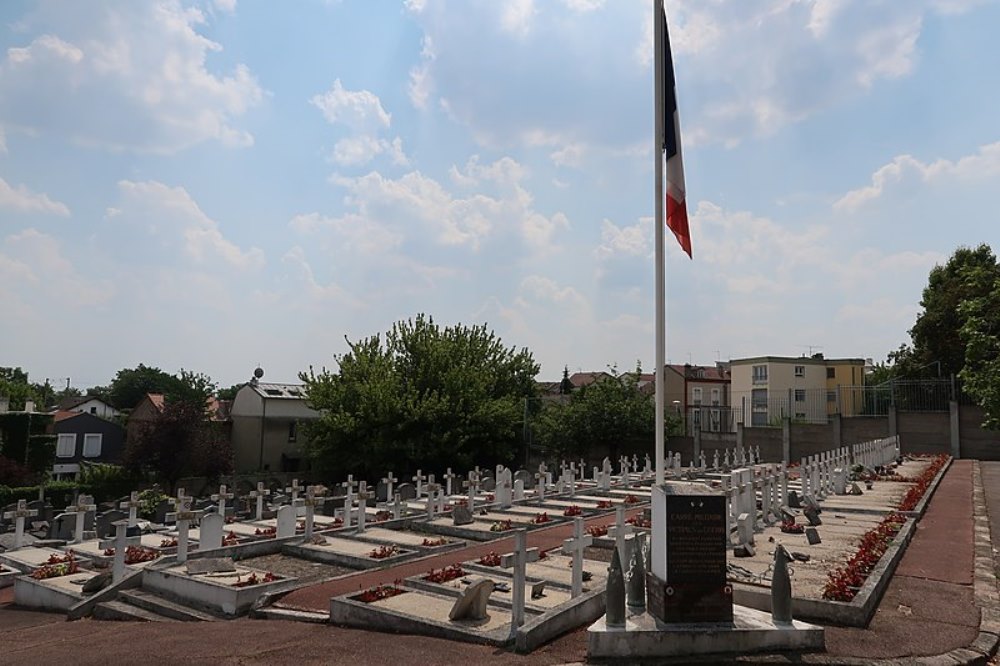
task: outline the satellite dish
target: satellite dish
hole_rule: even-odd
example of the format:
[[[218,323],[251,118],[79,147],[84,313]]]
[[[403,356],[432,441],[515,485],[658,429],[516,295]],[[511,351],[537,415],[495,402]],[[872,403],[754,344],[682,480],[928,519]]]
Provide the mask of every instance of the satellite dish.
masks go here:
[[[264,376],[264,371],[261,367],[257,367],[254,371],[253,374],[255,378],[259,380],[260,379]]]

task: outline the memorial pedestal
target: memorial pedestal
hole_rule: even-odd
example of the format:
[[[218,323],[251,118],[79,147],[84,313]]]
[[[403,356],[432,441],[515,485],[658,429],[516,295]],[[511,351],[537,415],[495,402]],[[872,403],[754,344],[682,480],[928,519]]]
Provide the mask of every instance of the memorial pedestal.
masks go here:
[[[737,605],[733,607],[733,622],[722,622],[693,624],[660,622],[647,613],[628,616],[625,627],[607,627],[603,616],[588,628],[588,659],[639,659],[721,654],[743,654],[756,652],[805,651],[821,651],[825,648],[824,628],[799,621],[783,624],[774,624],[769,613]]]

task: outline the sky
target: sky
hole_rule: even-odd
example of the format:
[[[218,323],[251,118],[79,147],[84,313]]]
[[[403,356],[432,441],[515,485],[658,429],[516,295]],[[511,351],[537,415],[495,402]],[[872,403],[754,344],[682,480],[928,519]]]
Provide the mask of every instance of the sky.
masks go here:
[[[293,3],[236,0],[6,1],[0,7],[0,364],[22,366],[34,380],[84,387],[108,383],[119,369],[143,364],[206,373],[223,386],[245,381],[259,364],[267,381],[292,382],[310,366],[332,368],[349,343],[386,330],[395,322],[424,312],[443,324],[487,324],[508,346],[529,348],[541,366],[540,379],[557,380],[563,371],[652,368],[654,352],[652,0],[303,0]],[[878,360],[907,340],[930,269],[962,245],[1000,244],[1000,41],[1000,1],[983,0],[666,0],[675,69],[694,259],[667,236],[667,356],[674,364],[813,352]]]

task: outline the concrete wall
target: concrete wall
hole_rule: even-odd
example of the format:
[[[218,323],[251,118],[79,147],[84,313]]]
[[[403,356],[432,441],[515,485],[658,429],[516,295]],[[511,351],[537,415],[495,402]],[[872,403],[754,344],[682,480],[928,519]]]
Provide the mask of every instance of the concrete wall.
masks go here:
[[[842,439],[844,446],[882,438],[890,436],[887,417],[869,416],[841,418],[842,430]]]
[[[903,453],[945,453],[950,451],[950,415],[946,412],[907,412],[899,411],[897,415],[897,433],[900,437],[901,446]]]
[[[1000,460],[1000,432],[984,430],[981,426],[983,419],[983,412],[979,407],[971,406],[961,406],[959,414],[959,428],[961,447],[961,456],[965,458],[976,458],[986,460]]]
[[[783,432],[781,428],[744,428],[744,446],[753,447],[760,447],[761,455],[762,460],[766,462],[780,462],[783,458],[782,454],[783,448]]]

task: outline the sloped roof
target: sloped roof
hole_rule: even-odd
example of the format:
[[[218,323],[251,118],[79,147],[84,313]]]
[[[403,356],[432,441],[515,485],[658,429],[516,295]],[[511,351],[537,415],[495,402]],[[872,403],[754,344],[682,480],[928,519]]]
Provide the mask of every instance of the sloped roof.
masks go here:
[[[259,382],[255,384],[249,384],[263,399],[269,399],[305,400],[305,384],[291,384],[269,383]]]

